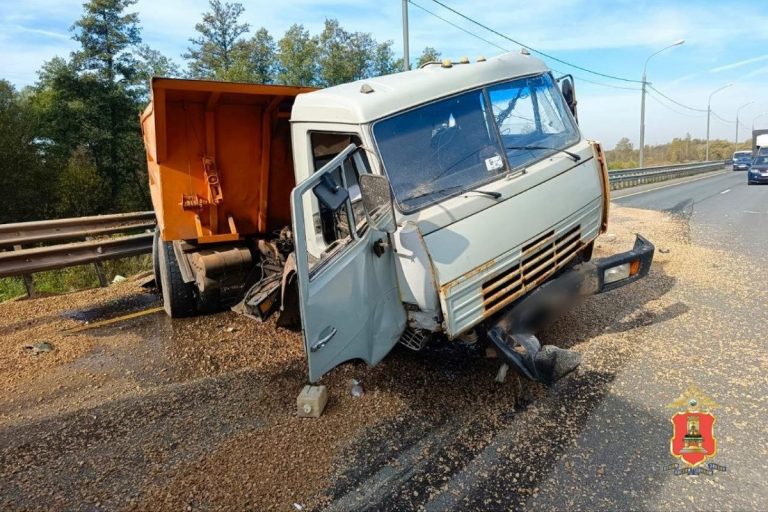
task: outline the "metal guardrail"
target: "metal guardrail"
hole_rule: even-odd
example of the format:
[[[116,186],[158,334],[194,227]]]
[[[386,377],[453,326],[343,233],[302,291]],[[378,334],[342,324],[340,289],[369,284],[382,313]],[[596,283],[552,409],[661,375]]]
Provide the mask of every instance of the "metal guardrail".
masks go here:
[[[715,171],[723,168],[727,164],[723,161],[714,161],[710,162],[701,162],[670,165],[609,171],[609,178],[612,190],[625,188],[698,174]]]
[[[28,295],[34,296],[32,273],[94,263],[101,286],[107,286],[107,281],[102,265],[103,261],[149,253],[152,249],[153,234],[149,231],[155,227],[154,211],[121,214],[28,222],[0,225],[0,277],[23,276]],[[115,237],[105,237],[105,235],[124,235]]]

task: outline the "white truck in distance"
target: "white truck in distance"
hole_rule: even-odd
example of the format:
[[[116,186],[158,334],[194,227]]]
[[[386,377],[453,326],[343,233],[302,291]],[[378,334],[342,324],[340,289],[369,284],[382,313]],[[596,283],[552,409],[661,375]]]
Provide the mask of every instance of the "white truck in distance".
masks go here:
[[[654,247],[638,234],[633,250],[598,261],[590,261],[595,238],[606,229],[610,188],[605,158],[598,143],[584,139],[577,124],[575,91],[571,77],[556,80],[542,61],[524,53],[501,55],[487,60],[433,63],[414,70],[296,95],[289,116],[295,186],[290,194],[293,252],[285,259],[282,274],[283,311],[289,306],[290,282],[295,282],[311,383],[317,382],[325,373],[346,360],[361,359],[374,366],[399,342],[418,351],[432,338],[451,340],[471,333],[491,342],[505,359],[526,377],[549,384],[573,370],[580,363],[577,352],[541,345],[534,335],[541,319],[564,308],[573,298],[606,291],[635,281],[649,273]],[[264,232],[251,236],[261,243],[274,235]],[[174,252],[183,268],[186,248]],[[221,163],[221,186],[226,189],[225,171]],[[200,96],[199,101],[212,105],[212,96]],[[252,249],[254,265],[263,257]],[[264,294],[248,292],[245,301]],[[270,201],[287,201],[288,197],[272,197]]]

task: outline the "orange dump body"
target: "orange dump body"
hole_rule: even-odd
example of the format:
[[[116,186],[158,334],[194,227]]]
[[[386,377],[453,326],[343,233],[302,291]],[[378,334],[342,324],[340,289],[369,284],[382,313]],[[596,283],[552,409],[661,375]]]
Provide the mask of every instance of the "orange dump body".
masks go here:
[[[309,88],[156,78],[152,82],[152,100],[141,116],[142,133],[146,150],[151,196],[163,240],[185,240],[203,243],[229,242],[260,233],[269,233],[291,223],[290,206],[290,193],[295,184],[291,147],[289,119],[295,95],[313,90]]]

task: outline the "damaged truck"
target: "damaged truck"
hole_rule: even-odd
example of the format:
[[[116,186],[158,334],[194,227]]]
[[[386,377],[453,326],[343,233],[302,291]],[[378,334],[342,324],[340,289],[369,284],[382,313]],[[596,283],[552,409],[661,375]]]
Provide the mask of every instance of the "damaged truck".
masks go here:
[[[541,320],[579,297],[605,292],[638,280],[648,273],[655,247],[639,234],[631,251],[592,261],[593,242],[607,227],[610,187],[604,153],[598,143],[585,139],[579,130],[573,77],[555,78],[543,62],[523,51],[486,59],[435,62],[418,69],[322,89],[158,78],[152,81],[152,101],[141,116],[157,230],[154,249],[155,275],[167,313],[172,317],[189,316],[230,307],[261,320],[274,313],[280,325],[301,327],[312,384],[342,362],[359,358],[374,366],[398,344],[420,351],[430,340],[485,339],[511,365],[527,378],[550,384],[576,368],[580,357],[573,351],[541,345],[535,334]]]

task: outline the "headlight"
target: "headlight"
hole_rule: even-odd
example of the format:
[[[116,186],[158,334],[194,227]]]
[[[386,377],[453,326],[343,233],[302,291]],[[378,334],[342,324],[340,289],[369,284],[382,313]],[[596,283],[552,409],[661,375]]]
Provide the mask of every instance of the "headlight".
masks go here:
[[[615,282],[628,278],[637,274],[640,268],[640,260],[636,260],[631,262],[622,264],[614,267],[611,267],[605,270],[603,275],[605,284],[609,284]]]

